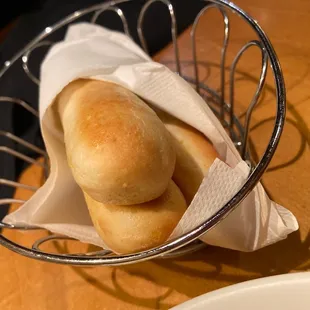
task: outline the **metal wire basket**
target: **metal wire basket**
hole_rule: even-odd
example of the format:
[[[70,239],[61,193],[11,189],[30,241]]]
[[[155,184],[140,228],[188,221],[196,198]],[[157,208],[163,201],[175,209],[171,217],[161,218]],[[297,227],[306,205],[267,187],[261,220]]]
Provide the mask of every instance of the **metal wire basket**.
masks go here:
[[[226,203],[220,210],[206,221],[191,231],[175,239],[155,248],[141,252],[128,255],[117,255],[108,251],[68,254],[51,253],[42,250],[39,246],[48,241],[53,240],[70,239],[64,236],[52,235],[39,239],[29,248],[12,241],[0,234],[0,244],[15,252],[28,257],[49,262],[77,265],[117,265],[138,262],[154,258],[171,257],[195,251],[206,245],[197,239],[216,225],[232,212],[249,193],[259,181],[273,156],[279,141],[285,121],[285,88],[282,72],[275,52],[267,36],[255,20],[238,7],[229,1],[221,0],[201,1],[205,2],[205,6],[199,13],[193,22],[190,34],[191,40],[194,69],[194,78],[182,75],[177,38],[176,19],[174,8],[168,0],[150,0],[145,3],[140,12],[137,25],[137,30],[141,45],[147,53],[148,49],[143,30],[143,22],[145,14],[155,2],[159,1],[166,5],[171,17],[171,32],[176,64],[176,72],[193,85],[203,98],[209,98],[208,102],[212,102],[212,109],[227,130],[243,158],[249,160],[250,156],[247,146],[250,121],[253,109],[258,101],[265,81],[269,61],[274,78],[276,94],[276,114],[274,127],[268,145],[258,163],[252,165],[250,174],[247,180],[231,200]],[[219,92],[211,88],[199,80],[195,37],[196,29],[200,19],[210,8],[218,9],[223,17],[224,25],[224,38],[221,53]],[[113,11],[119,16],[123,24],[124,32],[130,36],[126,18],[123,11],[117,6],[124,2],[130,2],[134,0],[116,0],[108,3],[98,4],[76,12],[55,24],[46,28],[23,49],[16,54],[11,60],[5,62],[4,66],[0,72],[0,81],[13,64],[20,60],[27,76],[39,87],[40,81],[29,69],[28,62],[33,50],[41,46],[53,44],[49,39],[50,35],[59,29],[67,26],[81,17],[88,14],[92,14],[91,22],[95,24],[99,16],[106,11]],[[262,56],[262,64],[260,77],[255,94],[246,112],[244,125],[241,123],[234,113],[234,82],[237,63],[246,50],[251,46],[255,46],[260,49]],[[226,52],[229,41],[230,27],[227,11],[232,11],[241,17],[254,31],[259,39],[251,41],[244,45],[237,54],[230,67],[230,88],[229,101],[225,102],[225,66]],[[0,131],[2,135],[46,158],[47,154],[44,150],[8,132]],[[25,161],[30,164],[41,165],[43,169],[47,169],[47,161],[41,163],[11,148],[0,146],[0,150]],[[15,98],[2,96],[0,100],[21,106],[37,117],[38,113],[23,100]],[[36,191],[34,187],[13,180],[1,179],[1,186],[20,187]],[[1,222],[0,228],[5,229],[32,230],[38,227],[18,226],[11,225]],[[0,200],[0,205],[12,203],[25,203],[20,200],[8,198]]]

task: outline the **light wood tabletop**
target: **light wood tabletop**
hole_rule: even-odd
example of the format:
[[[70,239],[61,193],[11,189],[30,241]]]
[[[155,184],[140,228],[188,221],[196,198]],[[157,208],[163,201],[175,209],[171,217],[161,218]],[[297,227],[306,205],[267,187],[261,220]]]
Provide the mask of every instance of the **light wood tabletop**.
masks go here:
[[[2,247],[0,249],[0,308],[4,310],[9,309],[32,310],[53,309],[166,309],[207,292],[240,282],[272,275],[310,270],[310,155],[309,151],[310,139],[309,129],[310,121],[310,39],[310,1],[306,0],[260,0],[235,0],[237,4],[256,19],[268,35],[278,55],[284,74],[287,92],[287,119],[282,138],[276,153],[262,180],[264,186],[273,200],[292,211],[297,218],[300,226],[300,230],[289,235],[287,239],[252,253],[244,253],[210,246],[199,252],[174,259],[154,260],[131,265],[116,267],[95,267],[87,268],[66,266],[36,261],[16,254]],[[219,13],[209,11],[197,29],[197,46],[200,74],[209,86],[216,88],[219,82],[219,56],[223,31]],[[252,148],[258,156],[262,154],[270,136],[275,114],[275,96],[272,76],[269,72],[263,98],[255,110],[251,124],[251,132]],[[255,89],[260,67],[259,52],[254,48],[241,60],[237,70],[236,97],[237,111],[241,119]],[[229,64],[243,44],[255,38],[253,33],[235,14],[231,19],[231,36],[227,56],[227,64]],[[187,75],[193,75],[188,28],[179,38],[179,43],[183,72]],[[4,235],[29,247],[41,233],[10,231],[5,231]],[[42,172],[38,166],[31,166],[22,174],[20,182],[39,186]],[[174,63],[172,46],[168,46],[156,56],[155,60],[164,63],[173,68]],[[15,198],[26,199],[31,196],[31,192],[18,189]],[[51,244],[45,247],[53,251],[61,251],[66,244],[62,243]],[[79,245],[69,243],[68,248],[77,249]]]

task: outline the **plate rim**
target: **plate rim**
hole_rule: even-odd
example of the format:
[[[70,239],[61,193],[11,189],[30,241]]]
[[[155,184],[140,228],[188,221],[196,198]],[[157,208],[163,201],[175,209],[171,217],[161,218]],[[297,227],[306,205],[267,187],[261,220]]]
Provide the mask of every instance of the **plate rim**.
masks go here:
[[[243,292],[247,290],[251,291],[256,290],[262,287],[266,288],[266,286],[275,286],[279,284],[286,284],[294,282],[301,282],[310,283],[310,271],[299,271],[286,274],[282,274],[274,275],[248,280],[238,283],[229,285],[203,294],[188,300],[169,309],[172,310],[184,310],[186,309],[190,310],[195,304],[198,305],[203,302],[206,298],[213,299],[225,297],[233,293],[239,292]]]

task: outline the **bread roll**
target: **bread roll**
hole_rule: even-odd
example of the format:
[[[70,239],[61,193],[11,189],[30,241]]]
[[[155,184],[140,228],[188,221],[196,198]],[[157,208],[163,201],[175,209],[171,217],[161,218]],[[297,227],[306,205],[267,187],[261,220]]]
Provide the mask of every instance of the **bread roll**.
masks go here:
[[[174,171],[176,155],[171,136],[154,111],[138,97],[127,89],[112,83],[95,80],[81,80],[72,82],[62,90],[57,99],[59,116],[63,127],[68,164],[78,185],[92,198],[102,203],[120,205],[129,205],[141,203],[152,200],[162,195],[166,189]]]
[[[84,192],[84,196],[93,222],[97,232],[110,249],[116,253],[125,254],[145,250],[160,245],[166,241],[174,229],[184,213],[187,206],[184,198],[181,192],[174,182],[170,180],[167,190],[157,199],[141,204],[128,206],[112,205],[105,205],[94,200]]]
[[[197,192],[201,183],[209,168],[217,157],[217,153],[211,142],[201,133],[197,130],[172,116],[157,109],[156,112],[165,125],[166,127],[173,137],[176,150],[176,164],[173,176],[173,179],[183,193],[188,205],[189,205]]]

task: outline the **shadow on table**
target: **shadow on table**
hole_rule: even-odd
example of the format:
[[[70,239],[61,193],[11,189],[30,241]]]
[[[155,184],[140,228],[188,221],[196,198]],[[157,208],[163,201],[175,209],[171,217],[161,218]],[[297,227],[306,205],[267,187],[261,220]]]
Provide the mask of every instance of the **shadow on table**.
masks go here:
[[[192,254],[173,259],[159,259],[135,264],[116,267],[95,267],[91,268],[71,267],[75,272],[91,285],[102,291],[127,303],[151,309],[168,309],[174,306],[173,302],[169,302],[169,296],[175,291],[189,298],[195,297],[215,289],[242,282],[258,278],[293,272],[300,272],[310,270],[310,230],[305,241],[301,240],[299,232],[292,233],[287,239],[254,252],[248,253],[241,252],[209,246],[202,250]],[[132,293],[132,289],[122,284],[122,277],[121,272],[137,277],[143,282],[151,282],[164,288],[164,292],[151,298],[136,296]],[[113,287],[107,285],[107,279],[102,279],[96,276],[96,268],[112,268],[111,280]]]

